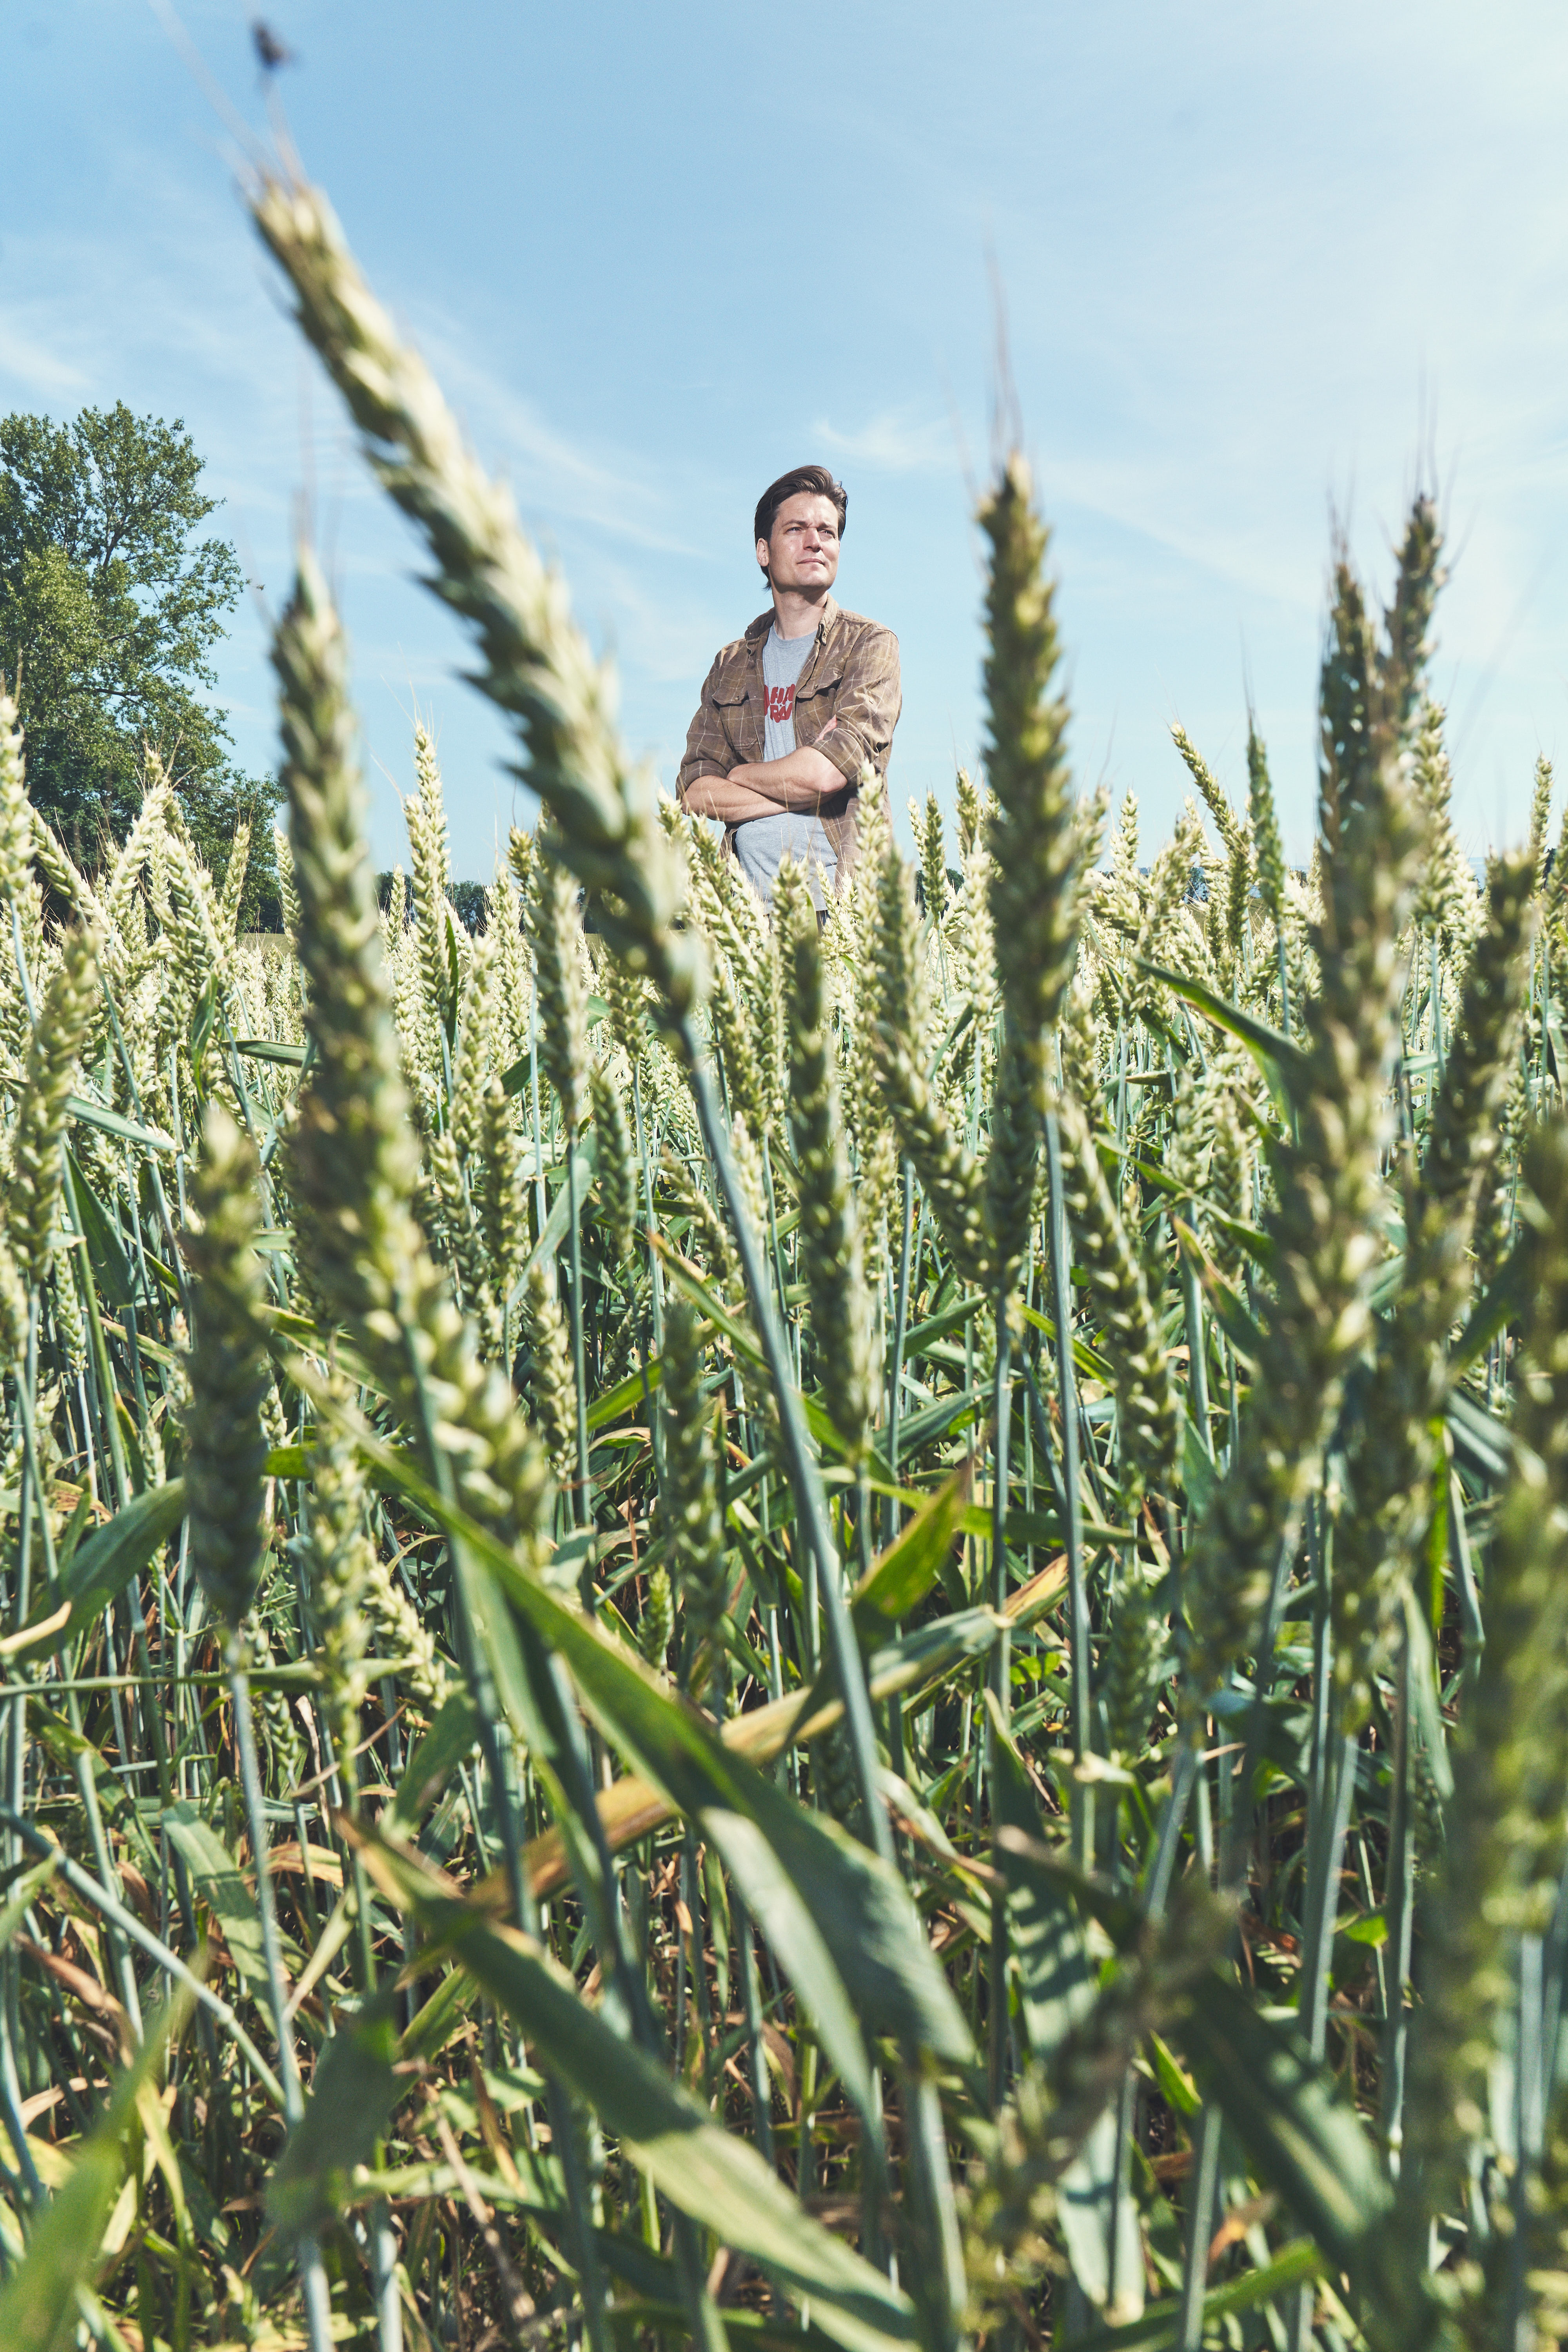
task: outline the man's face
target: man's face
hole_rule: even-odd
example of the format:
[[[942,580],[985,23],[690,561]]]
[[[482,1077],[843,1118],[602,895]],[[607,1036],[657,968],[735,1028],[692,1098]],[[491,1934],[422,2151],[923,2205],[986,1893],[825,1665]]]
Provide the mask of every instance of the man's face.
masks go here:
[[[757,541],[758,561],[766,566],[772,584],[777,589],[800,591],[808,594],[827,591],[836,577],[839,552],[839,529],[837,510],[831,499],[818,493],[796,493],[785,500],[774,517],[770,540]]]

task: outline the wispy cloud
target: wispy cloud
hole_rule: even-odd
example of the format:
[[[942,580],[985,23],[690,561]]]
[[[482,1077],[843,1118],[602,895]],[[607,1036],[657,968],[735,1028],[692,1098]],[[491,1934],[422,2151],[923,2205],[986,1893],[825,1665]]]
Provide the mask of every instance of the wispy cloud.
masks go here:
[[[418,338],[431,366],[489,462],[507,474],[524,512],[585,525],[628,546],[690,558],[700,552],[670,529],[680,494],[666,471],[650,472],[645,455],[574,438],[526,398],[453,319],[439,315],[426,318]]]
[[[19,328],[13,320],[0,320],[0,383],[15,387],[22,395],[49,398],[77,395],[86,389],[89,379],[76,364],[50,343]]]
[[[957,457],[954,429],[950,420],[934,418],[905,406],[880,410],[860,427],[847,431],[823,417],[813,427],[819,438],[837,457],[892,473],[952,472]]]
[[[622,670],[655,685],[689,688],[695,703],[696,688],[720,646],[736,635],[765,596],[761,589],[751,603],[725,608],[700,592],[691,572],[683,569],[663,595],[650,592],[646,579],[628,564],[608,563],[600,568],[599,584],[616,617],[612,649]]]

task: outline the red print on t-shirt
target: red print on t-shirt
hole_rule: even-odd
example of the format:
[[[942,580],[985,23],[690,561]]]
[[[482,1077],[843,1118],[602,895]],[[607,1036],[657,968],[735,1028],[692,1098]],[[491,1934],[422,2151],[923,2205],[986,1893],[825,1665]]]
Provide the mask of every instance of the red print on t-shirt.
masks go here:
[[[791,720],[796,688],[793,683],[787,686],[776,686],[766,688],[767,699],[767,719],[775,724],[784,725]]]

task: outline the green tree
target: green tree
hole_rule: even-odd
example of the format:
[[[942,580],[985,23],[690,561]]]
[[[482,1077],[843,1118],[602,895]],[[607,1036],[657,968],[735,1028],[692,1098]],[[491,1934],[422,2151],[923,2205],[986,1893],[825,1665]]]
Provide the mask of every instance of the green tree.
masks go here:
[[[153,744],[171,776],[195,842],[215,873],[224,870],[237,817],[246,808],[258,820],[242,919],[257,920],[277,891],[268,819],[279,796],[274,782],[247,777],[235,766],[226,719],[209,699],[216,681],[210,656],[237,601],[243,575],[233,547],[200,530],[219,504],[200,487],[204,464],[182,422],[139,417],[121,403],[108,410],[86,408],[68,425],[22,413],[0,418],[0,669],[18,677],[32,798],[89,866],[104,831],[121,835],[141,802],[143,744]]]

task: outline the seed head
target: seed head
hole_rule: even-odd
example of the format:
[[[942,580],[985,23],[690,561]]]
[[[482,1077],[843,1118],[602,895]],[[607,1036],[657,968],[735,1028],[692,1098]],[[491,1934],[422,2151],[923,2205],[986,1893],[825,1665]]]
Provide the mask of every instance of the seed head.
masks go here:
[[[791,860],[780,870],[774,901],[775,922],[787,968],[791,1124],[799,1174],[801,1262],[810,1297],[812,1335],[828,1415],[854,1460],[859,1460],[868,1444],[875,1395],[871,1361],[871,1307],[865,1285],[861,1235],[850,1186],[842,1121],[839,1117],[830,1016],[824,999],[822,957],[816,914],[802,869]]]
[[[191,1343],[187,1362],[191,1399],[184,1414],[191,1559],[209,1608],[236,1633],[254,1602],[265,1548],[264,1474],[268,1445],[260,1414],[270,1375],[259,1315],[265,1280],[254,1244],[262,1223],[258,1165],[252,1144],[220,1103],[208,1108],[191,1202],[200,1223],[182,1237],[182,1250],[193,1276]]]
[[[17,903],[30,877],[32,848],[32,814],[26,793],[24,739],[15,698],[11,694],[0,691],[0,901],[8,906]]]
[[[525,1389],[545,1454],[558,1481],[565,1485],[574,1477],[576,1460],[576,1391],[572,1364],[571,1346],[563,1316],[543,1265],[537,1263],[531,1270],[524,1295],[523,1331],[527,1360],[524,1374]]]
[[[954,1132],[945,1108],[926,1075],[927,1017],[923,970],[925,946],[906,866],[890,848],[882,865],[876,944],[875,991],[878,1051],[885,1101],[903,1149],[916,1171],[946,1246],[965,1281],[985,1282],[992,1256],[984,1222],[983,1174]]]
[[[1250,823],[1255,847],[1258,881],[1265,909],[1278,930],[1284,925],[1285,861],[1265,747],[1254,725],[1249,721],[1247,749]]]
[[[1531,1312],[1515,1419],[1515,1469],[1499,1507],[1488,1571],[1485,1643],[1461,1719],[1444,1865],[1424,1908],[1426,1930],[1421,2003],[1414,2021],[1399,2199],[1413,2264],[1424,2265],[1430,2220],[1449,2209],[1467,2173],[1469,2145],[1485,2132],[1488,2079],[1509,2029],[1505,2022],[1513,1996],[1510,1958],[1520,1933],[1543,1934],[1552,1914],[1562,1858],[1564,1789],[1568,1784],[1568,1137],[1560,1120],[1538,1131],[1527,1154],[1521,1204]]]
[[[1349,563],[1340,562],[1321,687],[1320,799],[1321,856],[1321,992],[1302,1006],[1310,1080],[1297,1091],[1298,1140],[1279,1143],[1275,1162],[1279,1198],[1264,1220],[1274,1243],[1275,1287],[1255,1379],[1247,1395],[1237,1458],[1189,1538],[1184,1571],[1189,1704],[1202,1706],[1226,1670],[1246,1654],[1262,1619],[1280,1545],[1289,1548],[1349,1368],[1363,1349],[1371,1328],[1370,1286],[1382,1252],[1378,1230],[1392,1064],[1403,975],[1399,950],[1415,882],[1423,829],[1408,777],[1407,740],[1438,566],[1433,511],[1422,500],[1414,509],[1402,551],[1400,581],[1380,646]]]
[[[80,929],[67,934],[61,957],[47,984],[32,1034],[12,1146],[12,1175],[5,1203],[5,1230],[19,1276],[28,1288],[40,1285],[47,1269],[64,1173],[63,1149],[67,1100],[77,1063],[85,1051],[99,1001],[98,940],[93,932]]]
[[[704,1397],[696,1309],[683,1297],[677,1297],[666,1307],[660,1402],[664,1429],[665,1470],[659,1507],[668,1546],[667,1560],[671,1584],[683,1607],[688,1633],[688,1660],[695,1644],[712,1635],[725,1602],[723,1535],[718,1511],[715,1461],[708,1400]]]
[[[911,821],[919,845],[927,919],[933,928],[940,927],[946,907],[949,892],[942,809],[934,791],[928,793],[923,813],[918,811],[912,800],[910,803]]]
[[[529,930],[538,981],[540,1063],[557,1094],[566,1136],[574,1139],[586,1114],[586,994],[581,961],[582,931],[576,884],[567,868],[542,845],[536,845],[533,892],[529,902]]]
[[[656,1668],[662,1671],[674,1633],[674,1597],[668,1570],[661,1564],[649,1574],[638,1629],[638,1644],[645,1660]]]
[[[1056,1020],[1076,957],[1081,847],[1066,753],[1067,703],[1053,688],[1058,656],[1051,586],[1044,570],[1047,534],[1033,506],[1031,479],[1024,460],[1015,453],[978,518],[991,549],[985,616],[989,646],[984,672],[988,712],[987,777],[996,807],[986,834],[991,855],[990,910],[1003,1000],[1023,1052],[1034,1062],[1043,1055],[1043,1034]]]
[[[1159,1322],[1149,1297],[1145,1276],[1105,1177],[1097,1149],[1078,1105],[1065,1101],[1060,1108],[1065,1202],[1073,1234],[1075,1264],[1087,1276],[1106,1352],[1115,1368],[1119,1429],[1123,1464],[1141,1482],[1159,1492],[1169,1492],[1173,1475],[1179,1428],[1178,1408]]]
[[[1553,781],[1552,765],[1543,755],[1538,755],[1532,796],[1530,835],[1530,851],[1535,888],[1538,893],[1544,887],[1550,854],[1547,840]]]
[[[264,174],[250,194],[257,226],[290,281],[300,327],[321,354],[356,420],[372,469],[426,538],[435,562],[434,586],[478,639],[478,684],[514,721],[525,757],[525,773],[559,827],[560,854],[578,881],[602,900],[602,923],[636,968],[649,974],[671,1015],[681,1018],[698,1002],[704,985],[701,957],[690,934],[676,929],[686,899],[682,858],[659,824],[651,777],[628,766],[615,730],[615,679],[595,658],[571,615],[565,590],[521,531],[509,493],[479,467],[426,364],[399,337],[361,274],[325,199],[300,180]]]
[[[624,1259],[629,1250],[637,1222],[637,1189],[631,1141],[619,1094],[600,1064],[595,1061],[590,1070],[590,1087],[597,1150],[597,1172],[601,1216],[615,1260]]]
[[[346,691],[346,646],[318,568],[308,550],[301,553],[296,588],[275,640],[291,835],[301,910],[300,955],[309,983],[309,1029],[316,1051],[291,1134],[290,1172],[306,1271],[318,1295],[347,1328],[427,1454],[437,1444],[452,1463],[464,1506],[509,1541],[530,1549],[541,1541],[545,1475],[503,1377],[484,1364],[477,1334],[464,1320],[429,1254],[409,1205],[422,1177],[388,997]]]
[[[479,1150],[480,1223],[490,1269],[492,1294],[499,1307],[504,1307],[517,1283],[529,1246],[527,1185],[521,1164],[511,1104],[497,1076],[489,1077],[482,1100]]]

